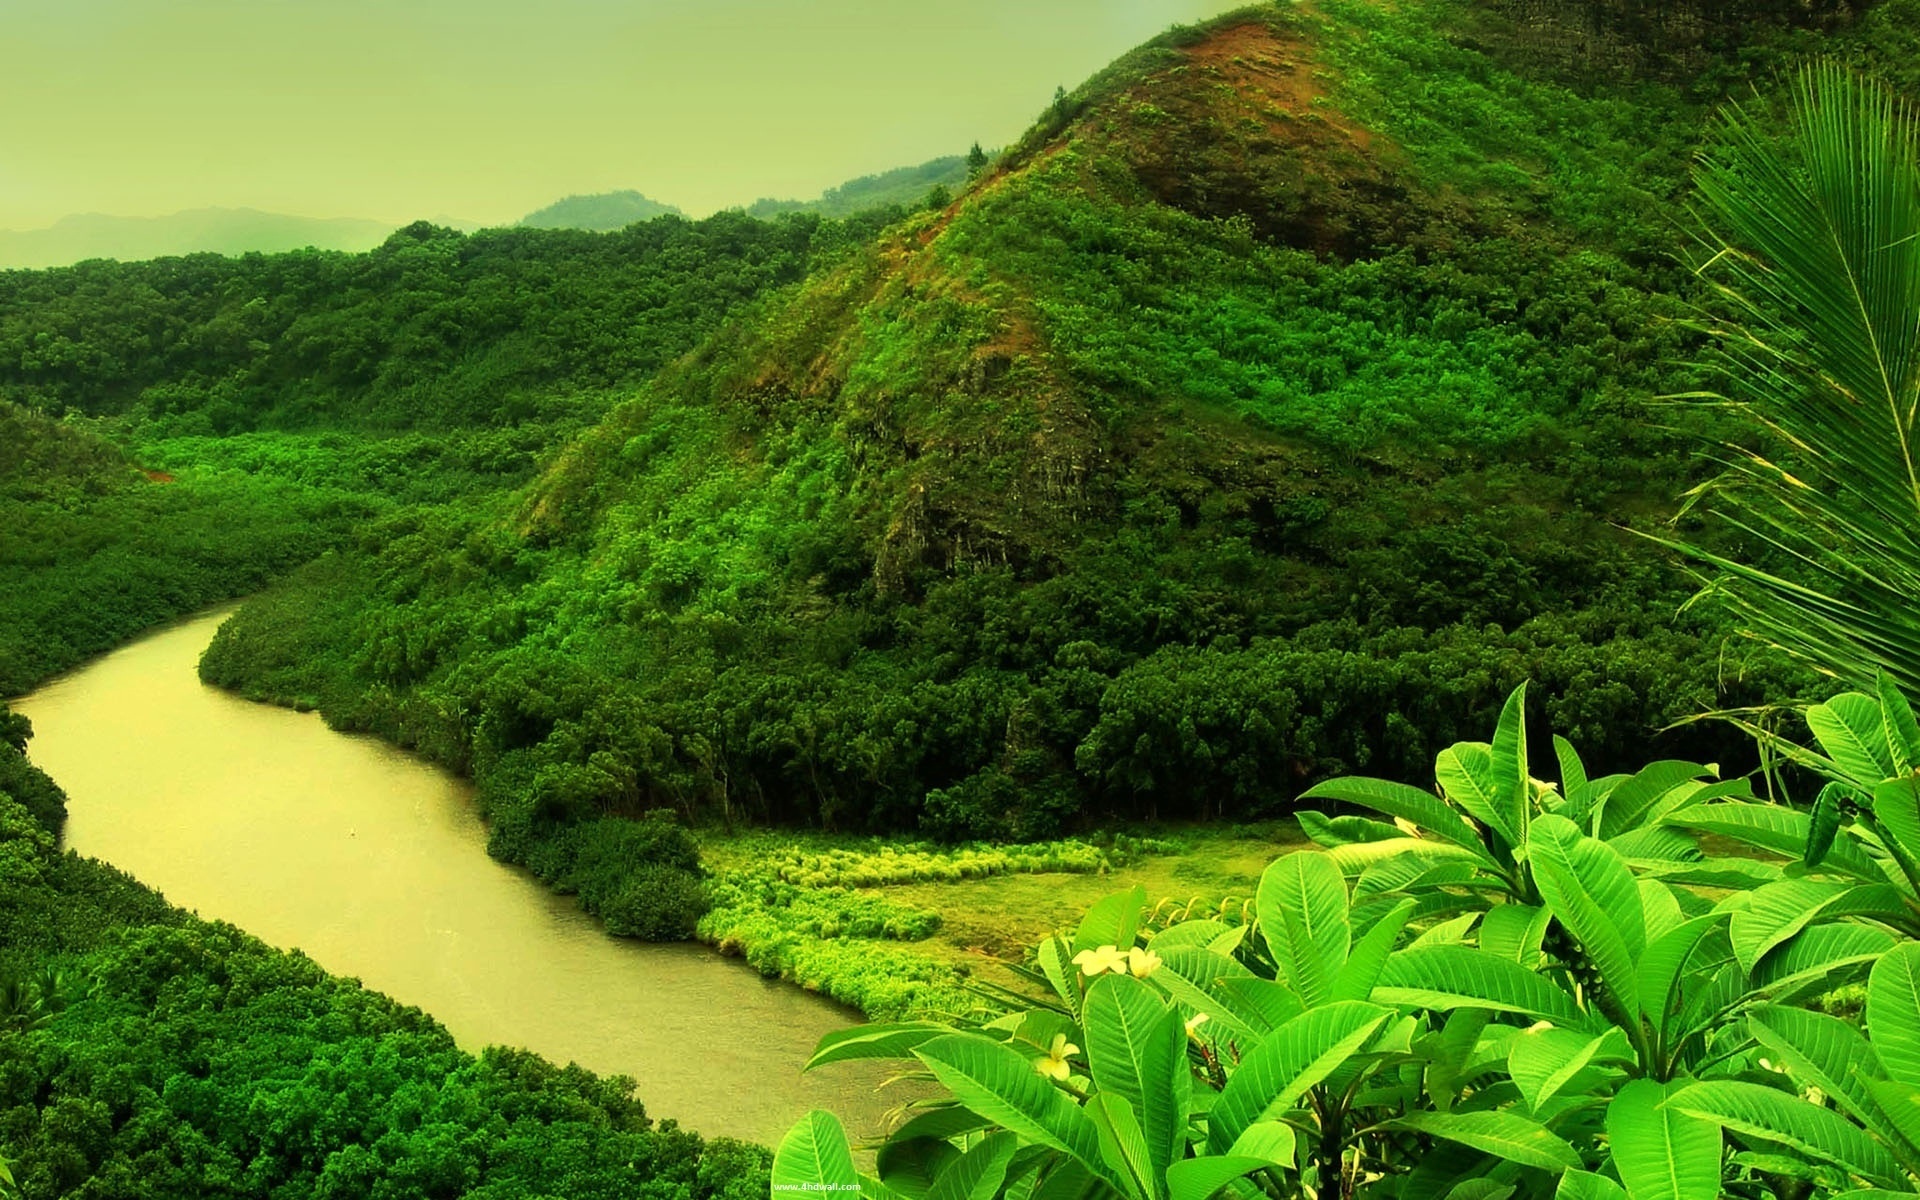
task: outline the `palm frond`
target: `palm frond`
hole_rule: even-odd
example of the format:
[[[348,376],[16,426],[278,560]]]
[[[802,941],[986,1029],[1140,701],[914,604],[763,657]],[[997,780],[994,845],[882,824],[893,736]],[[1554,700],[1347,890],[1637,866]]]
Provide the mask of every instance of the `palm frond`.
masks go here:
[[[1695,170],[1711,255],[1701,271],[1719,296],[1726,320],[1715,329],[1733,377],[1725,399],[1739,428],[1717,456],[1722,473],[1702,490],[1708,512],[1786,559],[1793,578],[1677,540],[1667,542],[1707,570],[1747,632],[1848,683],[1865,687],[1884,668],[1910,692],[1920,691],[1920,448],[1916,446],[1916,414],[1920,409],[1920,161],[1915,110],[1892,92],[1833,64],[1807,66],[1794,82],[1789,129],[1744,107],[1729,107]],[[1738,434],[1758,434],[1782,446],[1790,464],[1735,443]]]

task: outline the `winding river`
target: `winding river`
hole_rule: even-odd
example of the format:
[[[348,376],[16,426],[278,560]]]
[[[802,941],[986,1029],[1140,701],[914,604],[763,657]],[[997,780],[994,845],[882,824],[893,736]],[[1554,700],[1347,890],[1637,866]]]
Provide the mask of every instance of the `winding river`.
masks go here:
[[[190,618],[119,650],[14,703],[33,723],[32,758],[70,793],[69,847],[121,867],[183,907],[233,923],[277,946],[302,949],[323,966],[430,1012],[469,1050],[496,1043],[527,1047],[553,1060],[634,1077],[649,1113],[704,1133],[773,1142],[810,1107],[832,1108],[863,1133],[876,1129],[889,1102],[873,1093],[879,1073],[844,1064],[802,1077],[799,1070],[820,1035],[858,1020],[857,1014],[693,945],[653,946],[610,938],[574,904],[485,854],[485,832],[463,781],[375,740],[332,732],[317,716],[246,702],[198,682],[196,662],[226,613]]]

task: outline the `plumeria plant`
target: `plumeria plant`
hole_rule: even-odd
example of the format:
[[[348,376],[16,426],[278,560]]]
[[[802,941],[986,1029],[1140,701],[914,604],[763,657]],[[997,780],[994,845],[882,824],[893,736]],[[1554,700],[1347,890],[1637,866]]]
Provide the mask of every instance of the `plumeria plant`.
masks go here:
[[[1335,848],[1286,854],[1263,873],[1250,924],[1198,917],[1149,930],[1143,889],[1108,896],[1072,932],[1044,940],[1024,975],[1032,990],[989,989],[995,1009],[963,1024],[920,1022],[859,1027],[824,1038],[810,1066],[858,1058],[901,1058],[943,1089],[879,1144],[872,1175],[856,1173],[843,1129],[827,1114],[812,1114],[779,1148],[776,1183],[857,1186],[873,1200],[1123,1198],[1127,1200],[1206,1200],[1214,1195],[1412,1200],[1715,1200],[1719,1196],[1804,1200],[1815,1192],[1914,1192],[1920,1168],[1920,950],[1867,904],[1796,909],[1783,885],[1806,881],[1801,864],[1756,862],[1751,876],[1727,873],[1690,844],[1695,826],[1727,824],[1715,809],[1764,807],[1682,765],[1587,782],[1562,750],[1562,791],[1531,778],[1518,695],[1493,746],[1457,745],[1442,760],[1468,764],[1410,812],[1460,826],[1524,869],[1524,888],[1463,874],[1441,888],[1423,866],[1392,887],[1365,885],[1384,855],[1358,870]],[[1870,972],[1865,1032],[1800,1002]],[[1529,804],[1518,836],[1495,841],[1454,790]],[[1867,856],[1873,829],[1858,821],[1839,831],[1827,854]],[[1424,861],[1429,827],[1399,814],[1396,851]],[[1609,826],[1605,813],[1624,787],[1654,778],[1663,786],[1635,785],[1627,827]],[[1728,879],[1764,878],[1760,888],[1726,888]],[[1328,790],[1370,794],[1365,780]],[[1354,830],[1324,816],[1309,827]]]

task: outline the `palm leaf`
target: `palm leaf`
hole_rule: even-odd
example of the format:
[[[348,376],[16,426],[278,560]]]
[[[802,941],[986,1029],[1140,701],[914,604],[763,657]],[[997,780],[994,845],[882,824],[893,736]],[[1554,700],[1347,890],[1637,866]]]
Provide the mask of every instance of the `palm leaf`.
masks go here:
[[[1795,456],[1791,466],[1735,445],[1722,449],[1723,473],[1701,491],[1723,523],[1756,537],[1794,562],[1795,579],[1682,543],[1675,547],[1719,574],[1717,589],[1750,634],[1848,682],[1868,687],[1882,668],[1910,693],[1920,686],[1920,619],[1910,602],[1920,584],[1920,460],[1914,443],[1920,381],[1920,165],[1916,165],[1915,111],[1892,92],[1830,64],[1810,66],[1795,81],[1791,128],[1783,142],[1767,115],[1730,108],[1695,174],[1715,253],[1704,272],[1719,289],[1731,319],[1718,330],[1735,375],[1732,409]]]

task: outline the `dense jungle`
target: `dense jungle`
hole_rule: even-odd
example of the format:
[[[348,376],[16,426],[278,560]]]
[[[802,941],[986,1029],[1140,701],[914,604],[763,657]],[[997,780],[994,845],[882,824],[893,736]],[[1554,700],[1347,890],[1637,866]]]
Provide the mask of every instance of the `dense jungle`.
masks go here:
[[[818,1110],[772,1145],[680,1127],[646,1080],[458,1040],[437,1015],[185,906],[63,840],[72,796],[34,763],[35,723],[0,703],[0,1198],[745,1197],[843,1189],[876,1200],[1532,1200],[1849,1200],[1920,1191],[1920,645],[1909,601],[1920,578],[1920,2],[1653,5],[1626,0],[1318,0],[1251,6],[1166,32],[1051,100],[1021,138],[829,189],[693,219],[633,192],[571,197],[511,228],[401,227],[373,251],[214,254],[0,272],[0,695],[26,711],[50,682],[181,617],[236,603],[198,662],[206,685],[405,750],[470,783],[488,854],[581,906],[611,938],[702,944],[853,1010],[804,1067],[895,1061],[898,1118],[869,1140]]]

